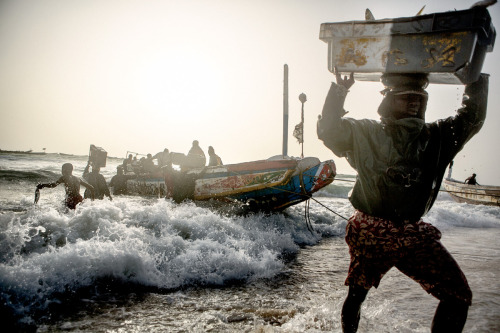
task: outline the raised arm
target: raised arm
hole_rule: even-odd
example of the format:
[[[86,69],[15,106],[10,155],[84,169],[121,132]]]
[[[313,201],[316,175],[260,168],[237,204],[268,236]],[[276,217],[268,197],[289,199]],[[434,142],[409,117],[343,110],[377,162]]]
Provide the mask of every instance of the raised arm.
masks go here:
[[[352,149],[352,134],[350,122],[342,118],[347,112],[344,108],[344,103],[349,89],[354,83],[353,73],[350,74],[349,78],[345,77],[343,79],[335,68],[335,74],[337,83],[332,83],[326,98],[321,115],[318,120],[317,129],[318,138],[331,150],[338,156],[343,156],[344,153]]]
[[[327,131],[331,130],[333,126],[337,124],[340,119],[349,112],[344,110],[344,103],[349,89],[354,83],[353,72],[348,79],[346,75],[343,79],[335,67],[335,75],[337,83],[332,82],[324,104],[321,116],[318,122],[318,136],[321,140]]]
[[[465,87],[464,96],[461,108],[457,110],[457,115],[438,121],[441,134],[450,139],[443,142],[442,153],[445,158],[444,161],[453,159],[456,155],[463,147],[482,127],[486,117],[488,94],[489,78],[489,74],[481,74],[477,81],[469,84]]]
[[[477,81],[469,84],[465,87],[463,103],[463,107],[457,111],[459,117],[464,117],[465,126],[468,127],[468,137],[466,141],[480,130],[484,123],[486,116],[488,98],[489,78],[489,74],[482,73]]]
[[[86,179],[88,176],[90,172],[89,171],[91,161],[90,163],[90,156],[87,164],[84,170],[82,177]]]

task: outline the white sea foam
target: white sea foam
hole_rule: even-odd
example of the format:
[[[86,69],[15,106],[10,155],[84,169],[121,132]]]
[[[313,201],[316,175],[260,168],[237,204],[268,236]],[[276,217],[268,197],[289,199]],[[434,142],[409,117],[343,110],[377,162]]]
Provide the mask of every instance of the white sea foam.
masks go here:
[[[142,199],[116,198],[111,202],[107,200],[102,201],[86,202],[73,211],[67,212],[47,206],[30,210],[24,214],[8,213],[0,215],[5,236],[0,241],[2,260],[0,267],[0,283],[3,292],[25,300],[18,309],[33,301],[32,296],[50,299],[51,294],[73,288],[90,286],[99,278],[115,278],[121,281],[168,289],[189,285],[220,285],[233,280],[249,280],[274,276],[283,269],[284,264],[280,257],[284,253],[296,253],[299,249],[297,243],[315,244],[321,237],[308,231],[300,216],[266,215],[258,214],[245,217],[225,216],[206,208],[202,208],[190,203],[176,205],[167,200],[153,200],[144,206]]]
[[[475,228],[500,228],[500,208],[495,206],[475,205],[463,203],[458,203],[447,200],[438,200],[429,213],[424,219],[436,226],[440,228],[458,227]]]

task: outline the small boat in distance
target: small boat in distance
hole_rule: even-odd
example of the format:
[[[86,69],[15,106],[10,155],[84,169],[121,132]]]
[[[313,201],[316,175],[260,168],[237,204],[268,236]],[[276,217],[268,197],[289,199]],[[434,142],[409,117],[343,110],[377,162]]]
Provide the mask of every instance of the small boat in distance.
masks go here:
[[[24,151],[18,151],[4,150],[0,149],[0,154],[24,154],[39,155],[43,155],[47,153],[45,151],[41,152],[33,152],[32,150]]]
[[[455,201],[467,203],[472,204],[480,204],[487,205],[500,206],[500,186],[494,186],[472,185],[462,183],[450,178],[444,179],[443,185],[445,189]]]
[[[458,181],[452,178],[452,174],[454,162],[452,161],[449,166],[448,174],[442,184],[444,188],[455,201],[457,202],[473,204],[479,204],[496,206],[500,206],[500,186],[485,186],[477,184],[474,185],[465,183],[468,181],[462,182]],[[475,174],[473,174],[474,178]]]

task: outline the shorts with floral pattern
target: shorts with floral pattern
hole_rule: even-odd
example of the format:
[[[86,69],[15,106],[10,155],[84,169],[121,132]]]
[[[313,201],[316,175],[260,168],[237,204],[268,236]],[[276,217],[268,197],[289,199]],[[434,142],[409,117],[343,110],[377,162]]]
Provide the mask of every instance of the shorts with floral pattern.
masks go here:
[[[441,235],[440,231],[432,225],[421,220],[409,223],[397,223],[356,211],[349,221],[346,227],[346,241],[348,245],[351,259],[348,275],[345,284],[353,286],[357,285],[369,290],[372,286],[378,287],[381,279],[393,266],[420,284],[424,290],[441,300],[459,300],[471,305],[472,294],[464,275],[456,262],[440,241]]]

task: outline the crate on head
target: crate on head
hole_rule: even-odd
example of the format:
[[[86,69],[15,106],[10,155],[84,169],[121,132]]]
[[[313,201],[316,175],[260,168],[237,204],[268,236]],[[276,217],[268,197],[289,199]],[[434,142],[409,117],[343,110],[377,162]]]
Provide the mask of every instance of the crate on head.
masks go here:
[[[364,21],[353,21],[321,24],[320,39],[328,44],[328,69],[333,73],[335,66],[340,73],[354,73],[356,80],[379,81],[382,74],[425,73],[431,83],[466,84],[477,80],[481,72],[486,53],[493,50],[496,32],[487,8],[481,7],[474,7],[467,10],[446,12],[410,17]]]
[[[91,144],[90,147],[89,156],[89,160],[92,166],[100,167],[101,168],[106,166],[107,154],[107,153],[103,148],[95,146],[96,145]]]

